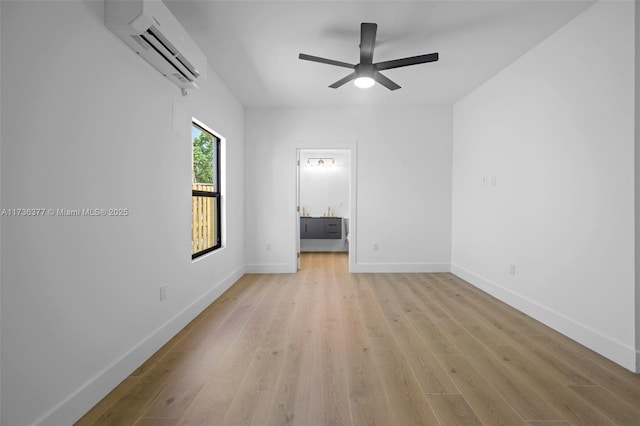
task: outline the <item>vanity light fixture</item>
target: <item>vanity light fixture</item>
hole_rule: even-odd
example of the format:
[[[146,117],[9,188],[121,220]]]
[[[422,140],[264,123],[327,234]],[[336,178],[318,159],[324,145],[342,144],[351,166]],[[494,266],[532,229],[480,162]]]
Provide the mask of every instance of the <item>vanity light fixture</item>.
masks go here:
[[[306,166],[317,167],[325,167],[334,166],[335,164],[335,159],[330,157],[324,157],[320,158],[308,158],[306,165]]]

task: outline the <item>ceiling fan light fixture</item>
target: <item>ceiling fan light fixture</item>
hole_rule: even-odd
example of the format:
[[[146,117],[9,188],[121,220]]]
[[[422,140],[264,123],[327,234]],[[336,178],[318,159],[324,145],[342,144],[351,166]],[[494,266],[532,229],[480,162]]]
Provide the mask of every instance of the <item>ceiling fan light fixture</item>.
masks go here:
[[[364,89],[372,87],[375,83],[375,81],[372,77],[362,76],[357,78],[354,81],[354,85],[359,88]]]

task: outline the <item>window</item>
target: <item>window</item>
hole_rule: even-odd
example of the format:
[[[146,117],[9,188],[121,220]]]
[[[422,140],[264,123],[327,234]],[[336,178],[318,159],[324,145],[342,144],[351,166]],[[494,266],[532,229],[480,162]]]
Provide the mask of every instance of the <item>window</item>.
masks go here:
[[[220,139],[216,136],[202,124],[194,121],[192,125],[192,138],[193,142],[192,151],[192,260],[221,247],[220,158]]]

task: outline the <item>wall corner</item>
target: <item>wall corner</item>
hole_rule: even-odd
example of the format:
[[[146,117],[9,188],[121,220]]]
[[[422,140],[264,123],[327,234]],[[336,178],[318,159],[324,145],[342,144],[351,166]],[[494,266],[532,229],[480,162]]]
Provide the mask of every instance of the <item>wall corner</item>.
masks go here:
[[[640,372],[640,119],[638,118],[640,113],[640,7],[638,2],[634,2],[635,26],[635,98],[634,149],[634,163],[635,181],[634,185],[635,197],[635,290],[635,324],[636,372]]]

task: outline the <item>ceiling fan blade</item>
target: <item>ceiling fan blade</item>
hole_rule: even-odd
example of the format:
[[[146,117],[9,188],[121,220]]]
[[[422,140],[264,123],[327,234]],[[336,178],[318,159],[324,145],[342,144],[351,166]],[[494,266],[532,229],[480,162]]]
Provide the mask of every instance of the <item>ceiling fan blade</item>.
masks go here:
[[[438,61],[439,57],[438,53],[432,53],[430,54],[422,55],[394,60],[386,61],[374,64],[378,70],[383,70],[402,67],[430,62]]]
[[[375,45],[376,36],[377,28],[377,24],[373,23],[362,23],[361,26],[360,58],[360,64],[372,64],[373,56]]]
[[[355,68],[355,65],[339,61],[328,59],[310,55],[304,54],[299,54],[299,59],[304,60],[332,65],[342,67],[353,69]]]
[[[401,88],[401,86],[400,86],[388,78],[381,74],[377,72],[376,72],[374,76],[375,81],[382,85],[390,90],[396,90]]]
[[[331,88],[338,88],[347,83],[355,78],[355,72],[354,72],[345,77],[329,86]]]

